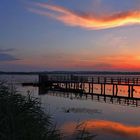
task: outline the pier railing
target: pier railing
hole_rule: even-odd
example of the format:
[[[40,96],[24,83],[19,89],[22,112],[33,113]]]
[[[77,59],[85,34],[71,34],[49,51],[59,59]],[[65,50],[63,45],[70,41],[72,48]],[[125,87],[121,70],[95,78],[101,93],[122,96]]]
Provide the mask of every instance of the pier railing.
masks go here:
[[[136,86],[136,85],[140,86],[140,77],[124,76],[92,76],[94,75],[87,76],[85,75],[81,76],[83,75],[79,75],[67,74],[68,75],[60,74],[50,74],[46,75],[40,74],[42,75],[39,75],[40,82],[83,82],[87,83],[102,84],[100,83],[105,84],[123,84],[121,85],[127,84],[131,84]]]
[[[103,76],[105,75],[94,75],[76,74],[60,74],[56,73],[58,74],[43,74],[39,75],[39,82],[41,85],[45,85],[51,88],[51,89],[55,89],[65,91],[77,92],[90,93],[95,94],[94,88],[93,88],[95,84],[101,85],[100,86],[100,94],[102,95],[106,95],[109,93],[106,93],[106,86],[108,85],[112,86],[112,95],[110,96],[118,96],[118,86],[122,85],[123,86],[127,86],[128,92],[127,97],[130,98],[134,98],[134,91],[135,91],[134,87],[136,86],[140,86],[140,77],[138,76],[122,76],[118,75],[114,76],[110,75]],[[87,90],[84,85],[88,85],[88,92]],[[136,97],[139,98],[140,100],[140,97]]]

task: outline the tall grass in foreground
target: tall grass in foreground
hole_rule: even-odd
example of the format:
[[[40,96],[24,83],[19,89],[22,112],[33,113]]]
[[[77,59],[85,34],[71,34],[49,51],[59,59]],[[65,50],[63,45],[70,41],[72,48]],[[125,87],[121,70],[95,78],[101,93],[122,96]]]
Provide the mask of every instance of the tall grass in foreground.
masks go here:
[[[52,123],[52,121],[49,115],[45,114],[42,110],[41,105],[38,99],[36,98],[31,97],[30,95],[26,96],[26,97],[16,93],[15,90],[12,94],[9,89],[9,88],[2,83],[0,83],[0,140],[60,140],[61,138],[59,131],[55,129],[55,128]]]
[[[30,95],[26,96],[16,93],[16,91],[10,90],[4,83],[0,82],[0,140],[61,140],[63,139],[63,135],[61,134],[59,130],[58,131],[54,125],[53,126],[52,120],[49,114],[45,114],[43,110],[42,109],[40,101],[36,98],[31,97]],[[85,133],[85,129],[82,130],[84,131],[78,131],[76,138],[72,140],[90,140],[93,138],[90,136],[86,134],[88,133]]]

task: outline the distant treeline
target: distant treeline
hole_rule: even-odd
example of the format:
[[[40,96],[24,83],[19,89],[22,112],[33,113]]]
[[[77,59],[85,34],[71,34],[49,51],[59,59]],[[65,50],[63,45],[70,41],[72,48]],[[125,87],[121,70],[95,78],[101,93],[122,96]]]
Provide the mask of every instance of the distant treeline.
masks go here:
[[[37,75],[41,73],[42,72],[0,72],[0,75]]]
[[[37,72],[6,72],[0,71],[0,74],[11,75],[32,75],[47,74],[87,74],[91,75],[89,74],[102,75],[140,75],[140,72],[120,72],[114,71],[116,72],[112,71],[51,71]]]

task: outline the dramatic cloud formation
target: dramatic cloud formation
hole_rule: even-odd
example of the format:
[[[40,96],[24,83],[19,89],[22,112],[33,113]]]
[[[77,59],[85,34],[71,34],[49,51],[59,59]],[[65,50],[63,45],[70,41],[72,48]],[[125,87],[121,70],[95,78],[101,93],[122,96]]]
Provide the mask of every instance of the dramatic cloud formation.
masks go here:
[[[80,11],[76,12],[68,9],[67,8],[55,5],[51,5],[46,3],[35,3],[33,4],[37,6],[37,8],[29,8],[29,10],[33,12],[41,15],[48,16],[55,19],[60,21],[67,25],[72,26],[76,26],[92,30],[99,29],[104,29],[117,27],[127,25],[140,24],[140,11],[136,10],[121,12],[109,14],[104,15],[100,16],[94,13],[78,12]],[[41,9],[36,9],[38,8],[43,8]],[[50,11],[47,11],[48,10]]]

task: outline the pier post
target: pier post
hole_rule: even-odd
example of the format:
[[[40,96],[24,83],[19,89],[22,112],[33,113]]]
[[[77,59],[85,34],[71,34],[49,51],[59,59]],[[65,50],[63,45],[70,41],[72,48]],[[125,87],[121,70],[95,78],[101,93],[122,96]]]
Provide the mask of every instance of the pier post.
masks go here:
[[[90,81],[89,83],[89,94],[90,92]]]
[[[115,87],[114,83],[113,85],[112,91],[113,93],[113,97],[115,94],[114,93]]]
[[[80,87],[79,85],[80,88],[78,89],[82,89],[82,82],[78,84],[80,84]]]
[[[131,90],[130,85],[128,85],[128,95],[129,99],[130,97]]]
[[[93,92],[93,77],[92,79],[92,94]]]
[[[103,93],[103,84],[101,84],[101,96]]]
[[[105,94],[105,82],[104,84],[104,96]]]
[[[134,88],[132,84],[131,89],[131,98],[133,98],[133,96]]]
[[[116,83],[116,97],[118,93],[118,85]]]

